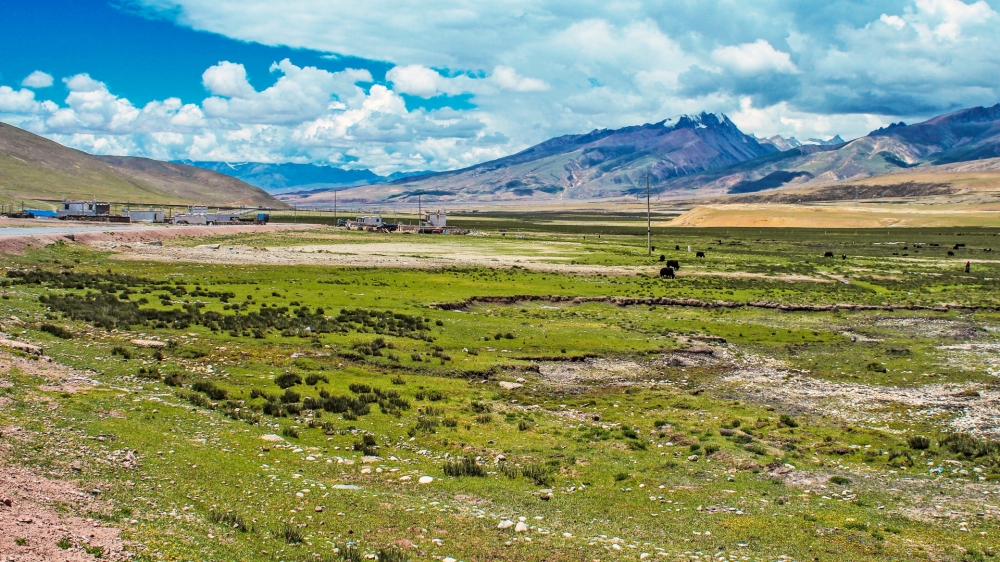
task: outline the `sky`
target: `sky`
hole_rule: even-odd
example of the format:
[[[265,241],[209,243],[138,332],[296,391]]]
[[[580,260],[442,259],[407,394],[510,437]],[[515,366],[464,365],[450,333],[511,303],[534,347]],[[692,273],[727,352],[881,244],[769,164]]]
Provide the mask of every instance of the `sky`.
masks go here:
[[[723,112],[748,134],[852,139],[893,121],[916,122],[948,111],[1000,102],[1000,1],[912,0],[802,2],[798,0],[583,0],[405,1],[281,0],[5,0],[0,17],[0,120],[91,153],[142,156],[158,159],[313,163],[388,172],[456,169],[503,156],[556,136],[656,122],[684,113]]]

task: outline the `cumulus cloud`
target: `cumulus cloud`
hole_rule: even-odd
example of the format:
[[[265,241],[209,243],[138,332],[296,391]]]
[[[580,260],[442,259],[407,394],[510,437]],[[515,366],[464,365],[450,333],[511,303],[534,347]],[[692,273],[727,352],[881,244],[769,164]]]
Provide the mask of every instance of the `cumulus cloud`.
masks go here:
[[[464,74],[452,77],[446,77],[436,70],[420,65],[395,66],[387,72],[386,78],[397,92],[429,99],[438,95],[456,95],[468,93],[487,95],[505,91],[512,92],[541,92],[551,88],[545,81],[520,75],[515,69],[508,66],[498,65],[488,77],[471,77]]]
[[[760,38],[756,42],[718,48],[712,51],[710,57],[717,64],[738,74],[745,75],[755,75],[770,72],[789,74],[799,72],[788,53],[778,51],[770,43]]]
[[[813,3],[773,0],[739,3],[722,0],[671,3],[534,0],[463,4],[433,0],[416,4],[371,0],[362,11],[344,0],[241,0],[122,0],[149,9],[181,25],[246,41],[305,48],[391,63],[384,82],[363,70],[331,71],[276,61],[269,82],[251,84],[240,60],[222,61],[203,72],[206,99],[190,104],[171,97],[138,108],[86,74],[66,78],[69,95],[62,103],[38,100],[28,87],[0,89],[0,117],[103,150],[165,150],[180,157],[341,162],[383,170],[456,167],[507,153],[561,134],[638,124],[702,110],[728,112],[748,133],[804,136],[856,136],[891,121],[910,121],[962,107],[995,103],[1000,96],[999,15],[987,2],[967,0],[898,0],[876,3],[841,0]],[[473,109],[425,111],[406,107],[403,95],[425,98],[467,95]]]
[[[21,83],[22,86],[30,88],[46,88],[52,86],[54,80],[51,75],[41,71],[36,70],[27,76]]]

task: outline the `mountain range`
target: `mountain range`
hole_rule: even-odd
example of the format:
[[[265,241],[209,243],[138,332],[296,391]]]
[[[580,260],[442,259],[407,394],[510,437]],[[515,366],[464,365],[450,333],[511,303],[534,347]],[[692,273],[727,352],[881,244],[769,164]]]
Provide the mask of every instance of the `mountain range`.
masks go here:
[[[838,136],[828,140],[810,139],[803,143],[792,138],[774,137],[762,140],[742,132],[726,115],[706,113],[681,116],[655,123],[617,129],[603,129],[584,134],[557,137],[516,154],[460,170],[429,174],[340,191],[340,201],[369,203],[407,201],[420,194],[437,201],[512,201],[534,199],[593,199],[629,196],[645,192],[647,176],[651,191],[661,197],[691,198],[753,192],[790,186],[823,185],[881,175],[907,169],[1000,156],[1000,104],[990,107],[967,108],[911,125],[898,122],[846,143]],[[322,190],[279,197],[293,204],[323,206],[333,198]]]
[[[273,194],[321,190],[336,190],[351,187],[387,182],[432,173],[428,171],[406,172],[398,172],[385,176],[381,176],[367,169],[344,169],[325,165],[292,163],[269,163],[249,162],[235,163],[212,161],[193,161],[186,160],[177,162],[209,170],[234,177]]]
[[[276,200],[264,191],[235,178],[195,167],[135,157],[95,156],[62,145],[11,125],[0,123],[0,198],[4,203],[53,201],[96,198],[103,201],[170,204],[197,204],[217,206],[286,207],[284,203]]]

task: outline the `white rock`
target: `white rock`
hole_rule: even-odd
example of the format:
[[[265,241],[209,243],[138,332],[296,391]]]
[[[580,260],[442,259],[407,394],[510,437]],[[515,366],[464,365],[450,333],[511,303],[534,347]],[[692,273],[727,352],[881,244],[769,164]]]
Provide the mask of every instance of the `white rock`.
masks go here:
[[[412,480],[412,477],[408,475],[400,478],[400,481],[406,482]]]
[[[458,561],[454,558],[450,557],[447,557],[443,559],[442,562],[456,562]]]
[[[498,523],[497,528],[503,530],[508,529],[514,526],[515,524],[513,521],[509,520],[503,520]]]
[[[526,532],[530,529],[529,528],[527,524],[523,522],[518,522],[515,527],[515,532]]]
[[[522,387],[523,385],[518,383],[503,381],[499,382],[500,387],[507,390],[514,390]]]
[[[647,558],[650,557],[650,553],[649,553],[644,552],[640,554],[639,559],[642,560]]]
[[[418,481],[419,484],[428,484],[433,482],[435,478],[428,476],[421,476]]]
[[[266,441],[273,442],[283,442],[285,441],[281,436],[273,434],[266,434],[261,436],[261,439]]]

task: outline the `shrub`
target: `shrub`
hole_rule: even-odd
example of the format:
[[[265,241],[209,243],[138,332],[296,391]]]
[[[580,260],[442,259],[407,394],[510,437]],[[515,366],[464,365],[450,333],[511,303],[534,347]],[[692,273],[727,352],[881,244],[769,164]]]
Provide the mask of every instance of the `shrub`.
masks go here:
[[[212,406],[210,401],[202,395],[195,392],[185,391],[178,391],[178,396],[183,399],[196,406],[206,408],[211,408]]]
[[[615,482],[620,482],[626,480],[630,478],[630,474],[623,472],[619,472],[614,475],[614,478]]]
[[[286,389],[284,393],[280,398],[281,403],[285,404],[289,404],[298,403],[300,399],[300,394],[290,389]]]
[[[73,335],[70,331],[62,327],[47,323],[40,325],[40,331],[48,333],[58,338],[65,339],[72,339]]]
[[[305,383],[310,386],[314,386],[320,382],[329,383],[328,379],[325,375],[319,374],[308,374],[305,379]]]
[[[710,456],[720,450],[719,446],[715,444],[709,444],[704,447],[704,453],[706,456]]]
[[[340,557],[345,562],[364,562],[364,557],[360,550],[355,545],[349,545],[341,549]]]
[[[543,486],[551,485],[552,479],[550,472],[543,465],[537,464],[532,464],[530,465],[526,465],[521,469],[521,473],[524,477],[534,481],[536,485]]]
[[[303,383],[303,381],[299,375],[292,373],[285,373],[275,378],[275,384],[281,388],[286,389]]]
[[[213,400],[219,401],[224,400],[228,397],[227,391],[217,387],[214,383],[207,381],[198,381],[191,386],[192,390],[206,394]]]
[[[779,419],[782,424],[787,427],[794,428],[799,426],[798,422],[795,421],[790,415],[786,414],[781,414]]]
[[[627,447],[631,450],[635,451],[646,450],[648,445],[642,441],[631,439],[627,441]]]
[[[403,549],[393,546],[383,548],[379,548],[376,552],[377,560],[380,562],[408,562],[408,557]]]
[[[451,418],[446,418],[442,421],[442,425],[446,427],[453,428],[457,427],[458,423],[459,422],[455,419]]]
[[[405,385],[406,383],[405,378],[404,380],[402,376],[397,376],[391,379],[391,383],[394,385]]]
[[[131,350],[121,346],[114,346],[111,351],[111,355],[116,355],[121,357],[124,359],[128,360],[132,358]]]
[[[171,373],[164,377],[163,381],[167,386],[176,387],[182,386],[184,382],[184,375],[177,373]]]
[[[422,362],[423,360],[422,355],[419,353],[412,353],[411,356],[411,360],[415,362]]]
[[[749,443],[744,446],[744,450],[753,453],[757,455],[766,455],[767,451],[766,447],[759,443]]]
[[[485,468],[476,463],[472,457],[466,457],[457,461],[447,461],[443,467],[443,471],[447,476],[458,477],[468,476],[483,477],[487,475]]]
[[[487,413],[477,415],[475,419],[478,423],[485,424],[491,423],[493,421],[492,414]]]
[[[915,450],[927,450],[930,446],[930,439],[924,436],[918,435],[912,435],[907,438],[908,445]]]
[[[72,541],[67,537],[65,537],[56,542],[57,547],[64,550],[69,549],[72,545]]]
[[[669,425],[669,422],[665,420],[655,420],[653,426],[654,424],[654,428],[659,429],[668,425]]]
[[[359,394],[367,394],[372,392],[372,388],[370,386],[363,384],[353,383],[349,385],[349,389],[352,393]]]
[[[533,427],[533,425],[529,422],[525,420],[521,420],[523,421],[518,422],[518,426],[519,431],[527,431]]]
[[[477,401],[473,401],[470,405],[473,412],[478,413],[487,413],[492,412],[492,408],[489,404],[481,403]]]
[[[288,544],[298,544],[303,542],[304,538],[300,529],[293,525],[289,524],[285,524],[284,528],[277,532],[276,534],[279,538],[283,538]]]
[[[299,438],[299,433],[297,429],[290,427],[285,427],[282,431],[282,435],[292,438]]]
[[[622,432],[623,436],[630,439],[637,439],[638,435],[636,431],[632,428],[628,427],[623,427]]]
[[[888,372],[887,368],[880,363],[876,362],[871,362],[866,365],[865,369],[871,372],[886,373]]]
[[[440,391],[434,390],[429,390],[426,395],[428,400],[433,401],[440,401],[444,399],[444,395]]]
[[[231,511],[218,511],[214,509],[209,512],[209,517],[212,522],[223,525],[236,530],[242,533],[246,533],[252,531],[252,525],[248,524],[240,515]]]
[[[845,476],[839,475],[835,475],[829,478],[828,482],[835,485],[846,485],[850,484],[851,480]]]

